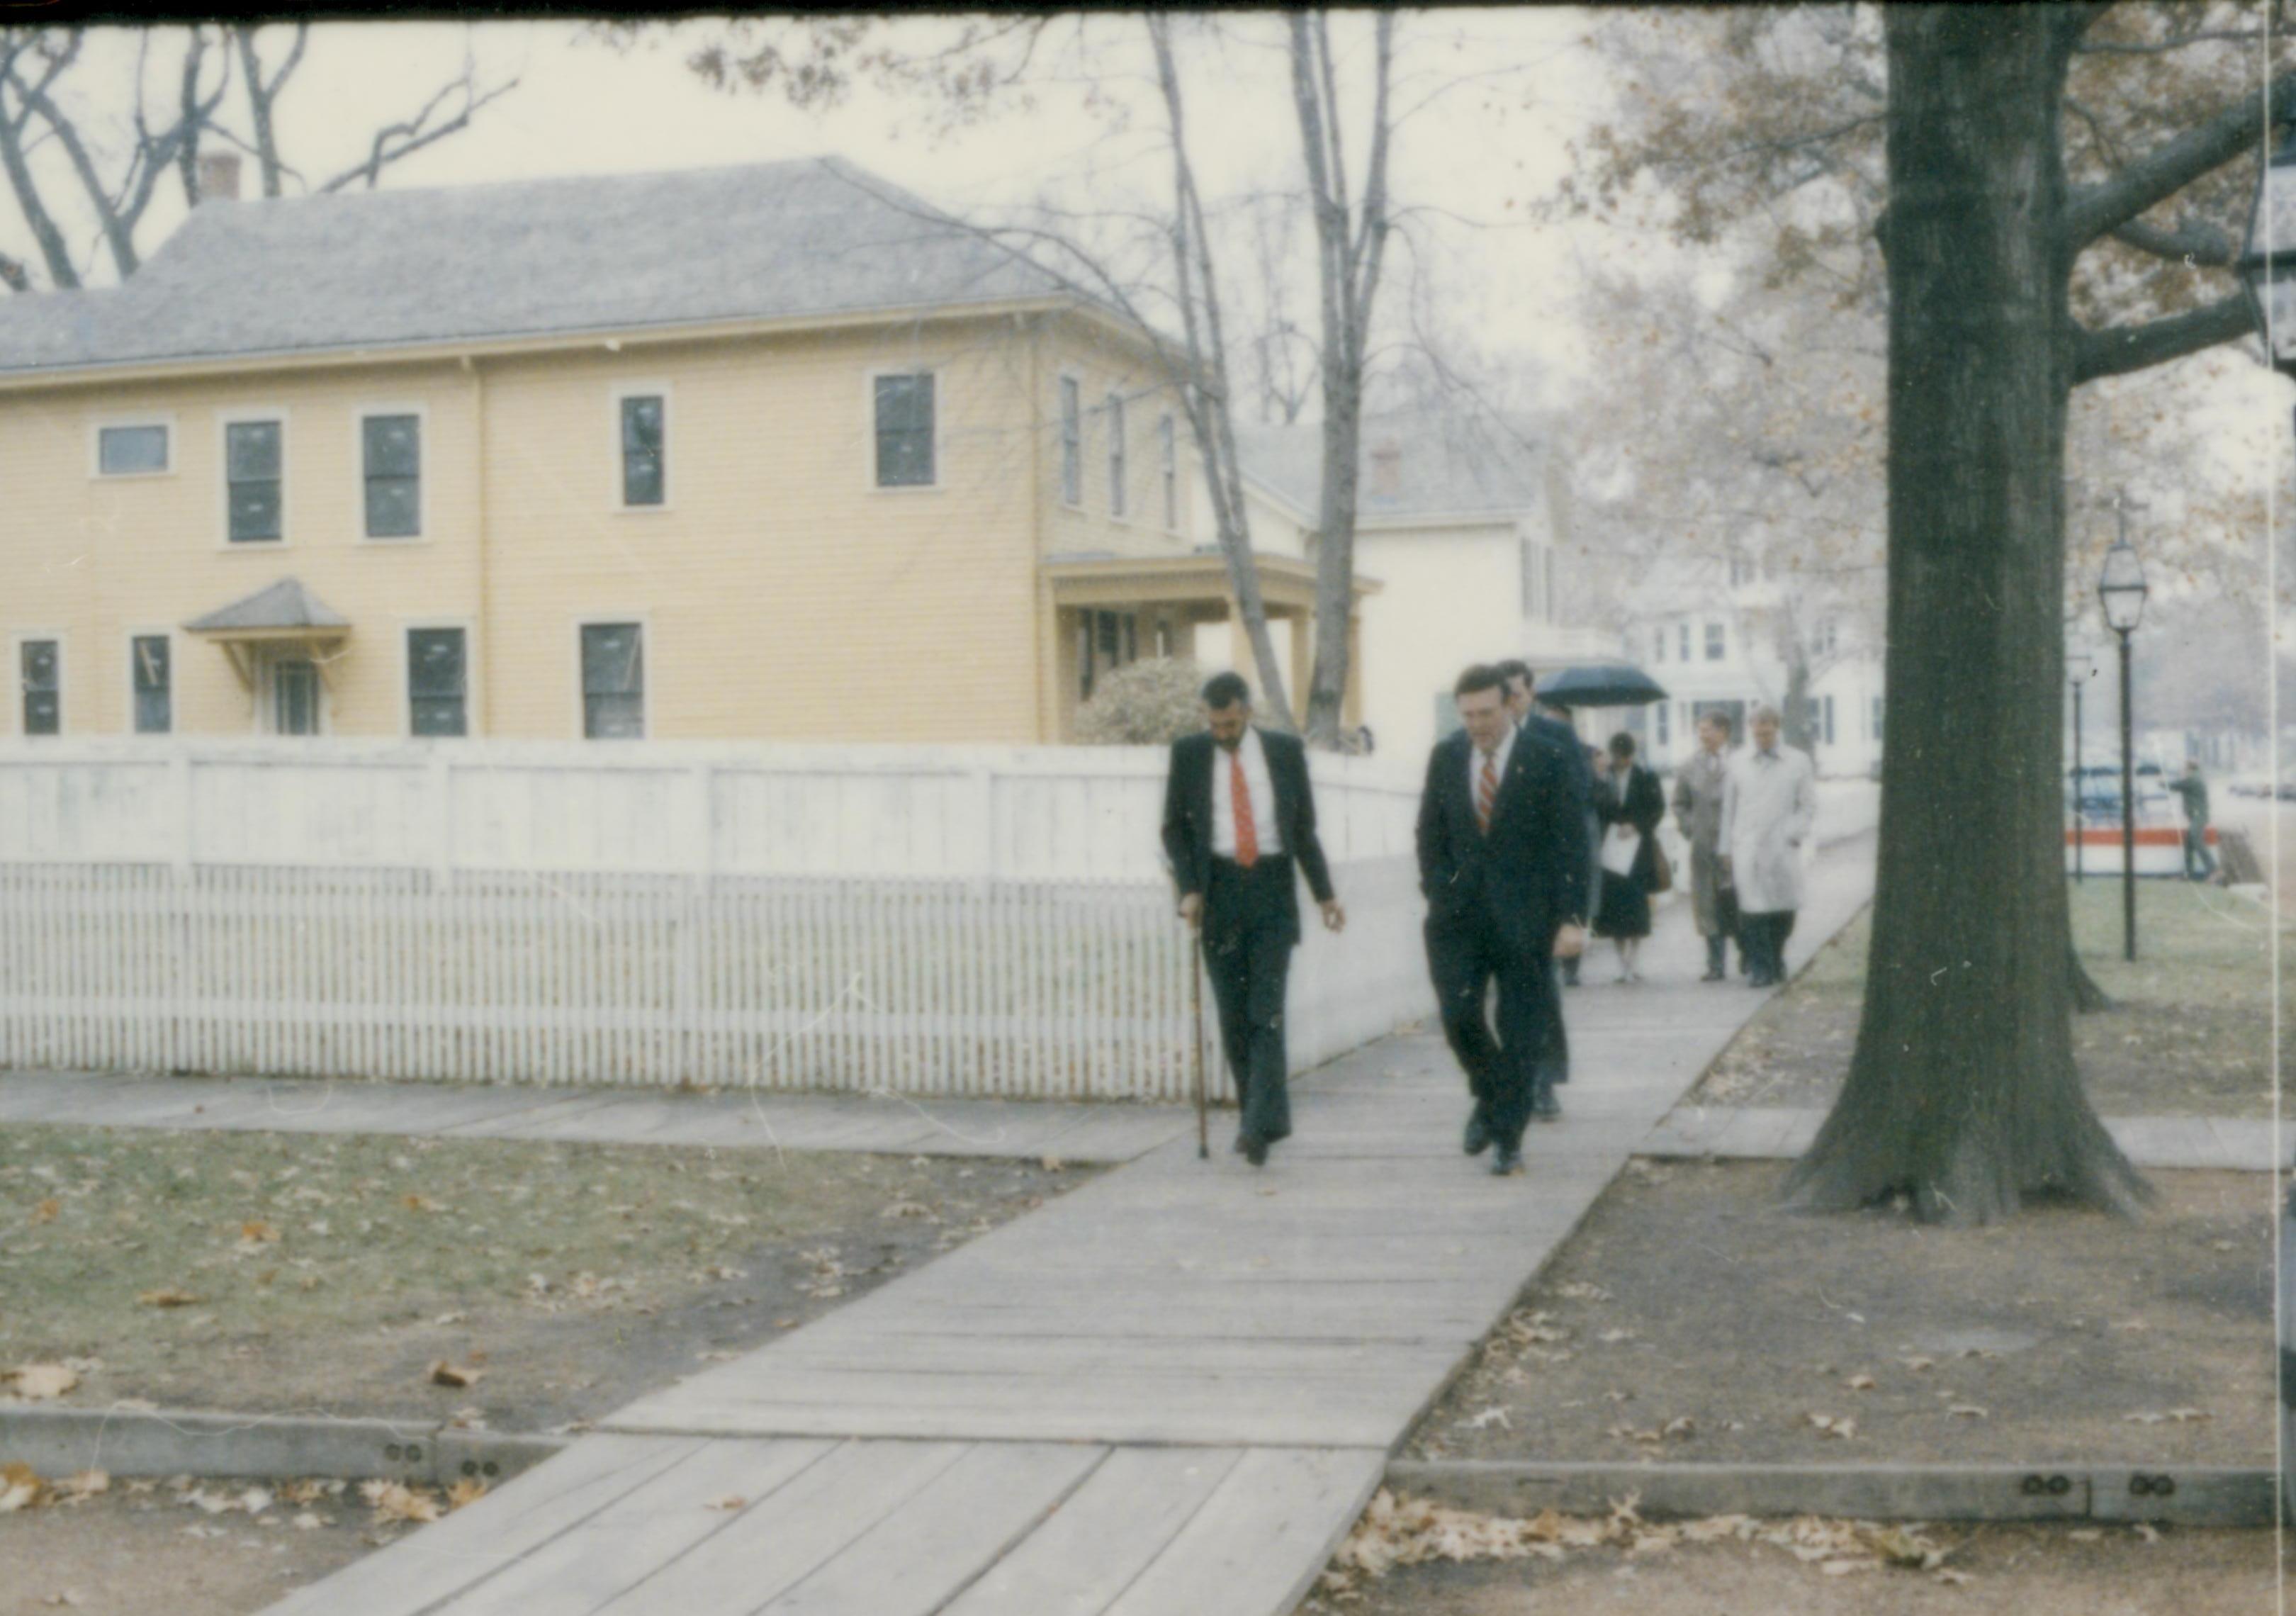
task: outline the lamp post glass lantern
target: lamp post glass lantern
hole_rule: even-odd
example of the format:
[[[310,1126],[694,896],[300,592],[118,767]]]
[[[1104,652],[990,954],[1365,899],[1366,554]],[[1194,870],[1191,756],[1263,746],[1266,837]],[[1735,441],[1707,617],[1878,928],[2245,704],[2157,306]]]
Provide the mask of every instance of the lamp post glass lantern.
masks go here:
[[[2136,803],[2134,789],[2130,637],[2139,624],[2149,589],[2139,558],[2127,538],[2125,526],[2121,537],[2107,554],[2098,587],[2104,620],[2119,638],[2121,771],[2120,816],[2122,822],[2124,897],[2124,949],[2127,961],[2136,960],[2136,893],[2134,866]]]
[[[2244,250],[2237,267],[2271,365],[2281,373],[2296,376],[2296,127],[2292,127],[2288,139],[2259,170],[2258,188],[2252,202]]]

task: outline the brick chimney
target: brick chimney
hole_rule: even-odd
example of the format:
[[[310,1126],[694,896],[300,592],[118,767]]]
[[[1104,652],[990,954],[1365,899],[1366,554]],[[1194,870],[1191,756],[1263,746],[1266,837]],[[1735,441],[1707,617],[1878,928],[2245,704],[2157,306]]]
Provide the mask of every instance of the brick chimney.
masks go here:
[[[241,159],[236,153],[226,152],[201,152],[197,163],[197,186],[200,201],[236,201],[240,195]]]

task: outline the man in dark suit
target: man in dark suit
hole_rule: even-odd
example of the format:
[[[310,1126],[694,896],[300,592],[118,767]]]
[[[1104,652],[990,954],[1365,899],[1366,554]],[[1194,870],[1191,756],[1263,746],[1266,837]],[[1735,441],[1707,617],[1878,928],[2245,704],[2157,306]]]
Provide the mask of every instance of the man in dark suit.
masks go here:
[[[1447,1038],[1465,1071],[1474,1101],[1464,1143],[1469,1154],[1496,1145],[1492,1172],[1502,1176],[1521,1170],[1521,1137],[1535,1105],[1537,1065],[1560,1008],[1551,961],[1583,949],[1586,899],[1585,790],[1570,751],[1541,730],[1516,725],[1505,706],[1503,677],[1495,668],[1477,664],[1461,675],[1454,693],[1464,728],[1433,747],[1416,827],[1421,886],[1429,904],[1424,939]],[[1497,989],[1496,1038],[1483,1017],[1486,989],[1496,980]]]
[[[1180,896],[1180,914],[1200,934],[1218,1007],[1223,1046],[1239,1095],[1242,1116],[1235,1147],[1256,1167],[1264,1164],[1269,1145],[1291,1134],[1283,1019],[1290,955],[1301,936],[1293,868],[1304,874],[1328,930],[1338,932],[1345,923],[1316,830],[1312,792],[1303,743],[1296,737],[1251,726],[1250,689],[1239,675],[1225,672],[1208,681],[1201,693],[1209,728],[1172,744],[1161,838]]]
[[[1497,662],[1509,715],[1518,726],[1542,734],[1563,749],[1578,768],[1580,787],[1587,795],[1590,842],[1598,849],[1601,832],[1591,806],[1594,780],[1586,751],[1570,724],[1540,710],[1535,701],[1535,677],[1528,664],[1517,659]],[[1570,1058],[1559,989],[1564,981],[1575,980],[1579,960],[1575,956],[1549,964],[1556,977],[1556,1003],[1534,1073],[1533,1114],[1541,1121],[1559,1121],[1562,1111],[1554,1087],[1569,1080]],[[1590,862],[1586,908],[1590,915],[1597,906],[1599,862]]]

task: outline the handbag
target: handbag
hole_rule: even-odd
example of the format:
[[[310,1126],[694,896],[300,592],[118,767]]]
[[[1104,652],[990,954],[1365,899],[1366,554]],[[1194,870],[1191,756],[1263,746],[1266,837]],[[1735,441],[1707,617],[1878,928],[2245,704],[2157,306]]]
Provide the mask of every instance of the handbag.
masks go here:
[[[1672,890],[1674,879],[1672,865],[1661,841],[1653,836],[1652,840],[1652,865],[1651,877],[1646,890],[1651,894],[1661,894]]]

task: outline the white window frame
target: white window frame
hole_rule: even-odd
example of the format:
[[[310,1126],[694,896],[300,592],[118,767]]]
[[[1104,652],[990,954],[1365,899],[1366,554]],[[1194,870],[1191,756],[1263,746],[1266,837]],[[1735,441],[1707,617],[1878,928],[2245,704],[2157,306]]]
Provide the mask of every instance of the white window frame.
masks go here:
[[[607,431],[609,444],[610,496],[609,508],[615,513],[644,516],[672,511],[676,490],[676,461],[671,450],[676,439],[675,429],[676,412],[671,386],[667,380],[615,382],[610,389]],[[660,398],[662,415],[662,501],[652,504],[631,504],[625,502],[626,483],[621,425],[624,399],[632,398]]]
[[[61,739],[71,733],[68,719],[68,700],[70,693],[70,670],[69,636],[62,630],[30,628],[10,633],[8,677],[11,696],[7,733],[20,739]],[[56,644],[57,670],[58,727],[54,737],[32,737],[24,727],[21,649],[27,643],[51,641]]]
[[[288,499],[290,484],[289,469],[291,434],[289,411],[283,406],[247,406],[218,413],[216,422],[218,532],[219,547],[226,552],[271,554],[291,546]],[[231,537],[228,435],[234,425],[275,422],[279,428],[280,455],[279,496],[281,532],[275,539],[234,540]]]
[[[88,474],[91,480],[107,482],[140,480],[175,476],[177,472],[179,437],[176,416],[172,411],[149,414],[93,417],[90,421],[88,437]],[[107,430],[146,428],[160,427],[167,432],[167,464],[162,470],[152,472],[107,473],[102,471],[101,455],[102,433]]]
[[[426,403],[363,403],[353,410],[351,462],[356,491],[357,542],[390,548],[425,546],[433,541],[430,527],[430,454],[431,438],[429,406]],[[414,535],[380,538],[366,533],[366,481],[365,424],[370,418],[412,415],[418,420],[417,530]]]
[[[1082,403],[1082,378],[1076,372],[1062,370],[1056,378],[1056,437],[1060,455],[1057,470],[1060,502],[1064,508],[1081,511],[1084,507],[1084,406]],[[1067,406],[1072,392],[1076,402],[1073,441],[1070,435],[1070,421]],[[1070,498],[1070,455],[1072,447],[1074,453],[1074,498]]]
[[[1125,399],[1121,390],[1111,389],[1104,397],[1102,408],[1106,429],[1106,467],[1111,519],[1121,521],[1129,521],[1128,484],[1129,468],[1128,424]]]
[[[410,616],[398,619],[398,678],[399,732],[402,738],[450,742],[477,739],[484,734],[477,620],[470,616]],[[463,737],[416,736],[412,726],[412,707],[410,637],[414,631],[456,629],[463,633],[466,729]]]
[[[652,613],[645,611],[595,611],[575,616],[571,625],[572,716],[571,734],[574,739],[587,744],[593,742],[586,733],[586,713],[582,667],[583,629],[588,627],[631,623],[639,625],[646,667],[645,684],[642,693],[642,742],[654,739],[654,636]]]
[[[179,682],[176,677],[180,663],[177,631],[170,625],[155,625],[127,629],[124,637],[127,668],[126,700],[123,733],[131,739],[147,736],[156,739],[171,736],[180,732],[178,703]],[[169,714],[169,727],[164,732],[143,732],[136,728],[135,696],[136,641],[153,638],[165,640],[168,646]]]
[[[1728,659],[1728,638],[1726,623],[1719,619],[1705,619],[1702,623],[1702,660],[1726,662]]]
[[[1178,455],[1176,421],[1172,413],[1168,410],[1160,414],[1158,431],[1161,493],[1164,507],[1163,528],[1168,533],[1177,533],[1180,528]]]
[[[867,370],[863,382],[863,417],[866,427],[863,469],[866,491],[877,495],[892,496],[938,494],[946,488],[946,390],[941,384],[945,373],[939,364],[874,366]],[[876,409],[876,383],[881,378],[931,375],[934,403],[932,439],[933,481],[918,484],[883,485],[877,480],[878,438]]]

